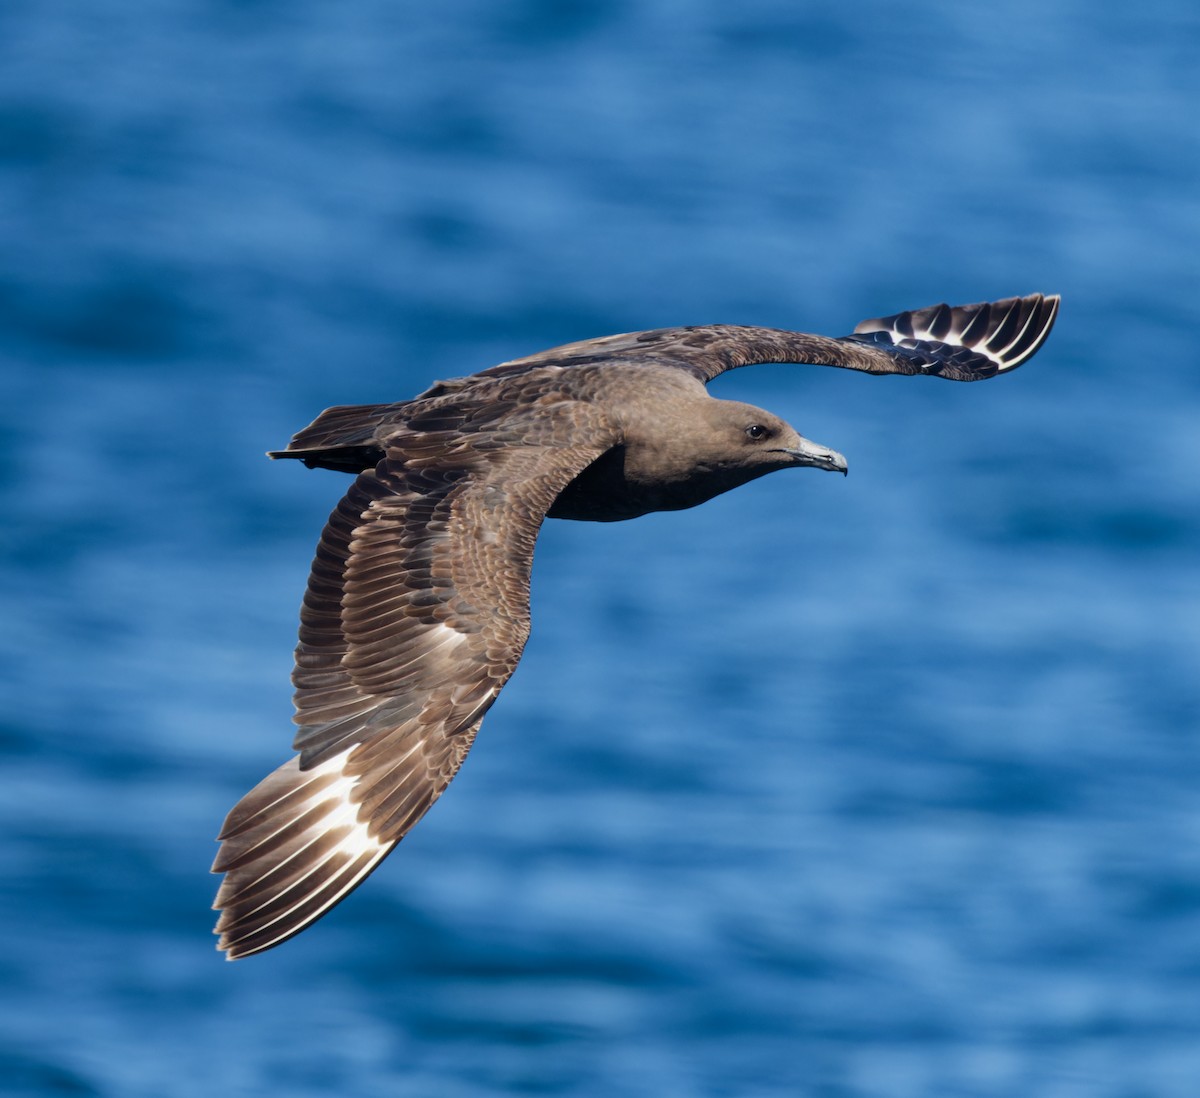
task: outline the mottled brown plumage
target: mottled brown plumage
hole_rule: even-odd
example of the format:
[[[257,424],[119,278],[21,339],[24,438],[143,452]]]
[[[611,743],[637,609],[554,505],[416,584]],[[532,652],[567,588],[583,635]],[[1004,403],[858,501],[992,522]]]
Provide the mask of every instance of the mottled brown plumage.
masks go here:
[[[276,455],[357,475],[321,535],[304,598],[294,674],[298,754],[244,797],[227,817],[214,870],[226,874],[218,895],[220,944],[231,959],[270,948],[306,927],[355,887],[425,813],[457,772],[484,715],[515,668],[529,633],[529,582],[535,538],[545,516],[607,522],[691,506],[776,469],[806,465],[845,472],[843,457],[804,439],[777,417],[748,405],[710,398],[703,385],[726,370],[759,362],[804,362],[881,373],[926,374],[970,381],[1013,369],[1038,349],[1056,318],[1058,298],[1033,296],[951,309],[944,305],[864,323],[842,339],[768,329],[719,326],[668,329],[601,338],[561,347],[436,385],[409,402],[329,408]]]

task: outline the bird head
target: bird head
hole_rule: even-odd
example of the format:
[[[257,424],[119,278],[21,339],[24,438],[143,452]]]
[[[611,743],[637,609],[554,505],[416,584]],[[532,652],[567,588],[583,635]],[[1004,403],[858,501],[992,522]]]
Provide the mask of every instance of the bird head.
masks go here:
[[[839,453],[805,438],[786,422],[769,412],[741,402],[713,400],[705,416],[707,432],[699,448],[705,453],[701,460],[715,468],[740,469],[757,476],[782,468],[805,466],[844,473],[848,472],[846,459]]]

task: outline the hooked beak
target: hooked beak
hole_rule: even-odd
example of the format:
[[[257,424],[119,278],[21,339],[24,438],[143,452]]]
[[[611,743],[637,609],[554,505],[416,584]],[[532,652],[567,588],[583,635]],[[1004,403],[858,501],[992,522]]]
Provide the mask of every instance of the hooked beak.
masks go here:
[[[849,472],[846,458],[840,453],[800,437],[798,446],[781,448],[780,452],[790,455],[795,465],[802,466],[810,466],[830,471],[841,472],[844,476]]]

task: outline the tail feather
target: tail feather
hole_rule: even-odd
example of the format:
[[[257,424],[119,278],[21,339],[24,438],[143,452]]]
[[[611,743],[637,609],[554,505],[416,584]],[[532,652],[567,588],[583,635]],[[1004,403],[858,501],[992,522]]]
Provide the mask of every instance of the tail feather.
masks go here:
[[[336,406],[325,410],[309,425],[295,434],[284,450],[268,452],[271,458],[298,458],[307,466],[333,469],[339,471],[357,473],[374,466],[383,457],[383,451],[376,438],[376,431],[404,405],[400,403]]]

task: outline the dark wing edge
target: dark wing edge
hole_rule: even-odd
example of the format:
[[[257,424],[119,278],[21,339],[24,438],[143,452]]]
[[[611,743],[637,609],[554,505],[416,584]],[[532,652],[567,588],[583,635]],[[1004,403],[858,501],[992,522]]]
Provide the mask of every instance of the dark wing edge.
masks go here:
[[[1036,294],[962,306],[942,304],[861,322],[844,341],[864,343],[895,357],[900,368],[894,372],[930,374],[956,380],[979,380],[1014,370],[1032,357],[1045,342],[1058,316],[1060,296]]]
[[[578,417],[542,445],[494,445],[494,439],[458,439],[459,452],[441,455],[438,440],[426,436],[409,453],[391,446],[379,469],[360,475],[331,517],[320,540],[306,597],[295,673],[299,755],[277,769],[240,800],[226,818],[213,871],[226,874],[216,897],[218,946],[231,960],[277,946],[321,917],[361,883],[436,801],[460,768],[486,712],[519,660],[528,631],[528,583],[534,541],[545,513],[563,487],[616,440],[593,434],[591,446],[570,443]]]

